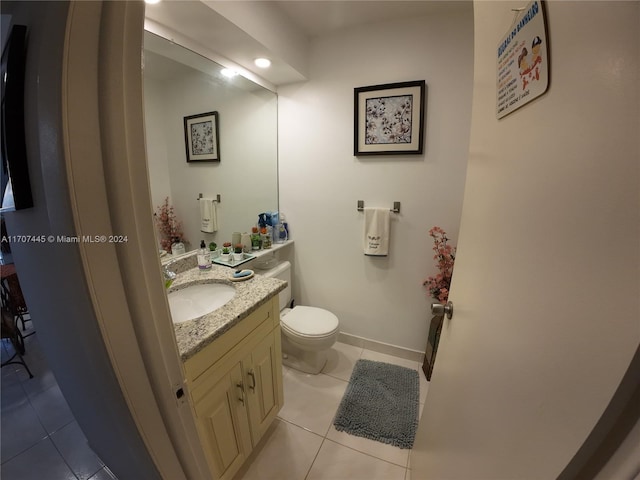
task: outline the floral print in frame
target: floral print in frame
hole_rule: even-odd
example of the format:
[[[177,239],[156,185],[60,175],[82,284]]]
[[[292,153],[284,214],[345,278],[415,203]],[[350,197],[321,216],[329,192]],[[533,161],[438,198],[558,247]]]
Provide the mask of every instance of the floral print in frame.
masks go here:
[[[424,113],[426,81],[416,81],[354,88],[354,155],[379,155],[422,154],[423,150]]]
[[[220,161],[219,137],[218,120],[218,111],[184,117],[184,123],[186,154],[187,162],[201,162]]]

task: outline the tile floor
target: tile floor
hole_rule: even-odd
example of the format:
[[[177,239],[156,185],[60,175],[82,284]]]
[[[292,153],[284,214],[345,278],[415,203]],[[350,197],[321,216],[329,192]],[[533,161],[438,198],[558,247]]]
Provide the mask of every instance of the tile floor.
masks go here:
[[[1,405],[0,478],[10,480],[111,480],[115,478],[90,448],[85,437],[75,420],[42,354],[37,333],[25,338],[25,360],[34,375],[31,380],[22,365],[11,364],[1,368]],[[3,363],[13,354],[13,346],[3,338],[0,350]],[[27,322],[28,329],[32,322]]]
[[[236,480],[270,479],[287,480],[357,480],[361,479],[408,480],[409,451],[337,431],[331,423],[345,390],[355,362],[361,358],[397,364],[418,370],[420,380],[420,413],[426,397],[428,385],[419,363],[338,342],[329,353],[329,360],[321,375],[309,375],[284,367],[285,404],[274,424],[241,471],[236,476]],[[26,338],[26,360],[35,377],[31,380],[21,365],[11,365],[2,368],[1,392],[2,396],[1,479],[20,480],[42,479],[45,471],[47,480],[111,480],[115,478],[89,447],[40,351],[37,334]],[[3,362],[12,352],[12,346],[3,340],[1,350]]]
[[[333,426],[332,421],[346,388],[355,362],[360,358],[396,364],[417,370],[420,378],[420,414],[423,407],[429,385],[424,376],[419,363],[338,342],[330,351],[329,361],[320,375],[309,375],[284,367],[284,386],[285,404],[273,426],[251,456],[247,463],[236,476],[236,480],[272,479],[303,480],[409,480],[408,465],[410,451],[337,431]]]

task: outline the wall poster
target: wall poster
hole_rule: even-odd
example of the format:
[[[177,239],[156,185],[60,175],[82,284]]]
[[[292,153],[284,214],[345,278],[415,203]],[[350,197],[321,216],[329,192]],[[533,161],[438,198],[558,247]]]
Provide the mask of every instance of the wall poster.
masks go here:
[[[549,81],[548,74],[549,56],[543,5],[540,0],[533,0],[525,7],[517,12],[515,20],[511,29],[501,40],[497,49],[497,80],[496,109],[497,117],[501,118],[523,106],[546,92]]]

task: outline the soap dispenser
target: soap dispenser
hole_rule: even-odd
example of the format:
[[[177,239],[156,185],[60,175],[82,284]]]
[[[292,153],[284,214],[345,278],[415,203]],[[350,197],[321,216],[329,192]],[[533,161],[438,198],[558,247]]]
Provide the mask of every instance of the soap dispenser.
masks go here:
[[[204,240],[201,240],[200,247],[197,253],[197,260],[199,269],[208,269],[212,267],[211,259],[210,255],[206,247]]]
[[[171,254],[175,256],[184,254],[185,252],[185,247],[183,243],[181,242],[179,237],[173,237],[173,242],[171,246]]]

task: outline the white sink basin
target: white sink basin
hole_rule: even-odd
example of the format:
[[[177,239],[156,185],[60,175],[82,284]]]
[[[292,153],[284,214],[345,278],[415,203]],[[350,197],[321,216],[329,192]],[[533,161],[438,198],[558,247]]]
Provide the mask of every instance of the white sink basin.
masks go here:
[[[196,284],[168,294],[168,299],[172,318],[174,323],[180,323],[200,317],[213,311],[221,307],[230,301],[234,296],[236,292],[234,287],[226,284],[218,283],[209,283],[205,284]]]

